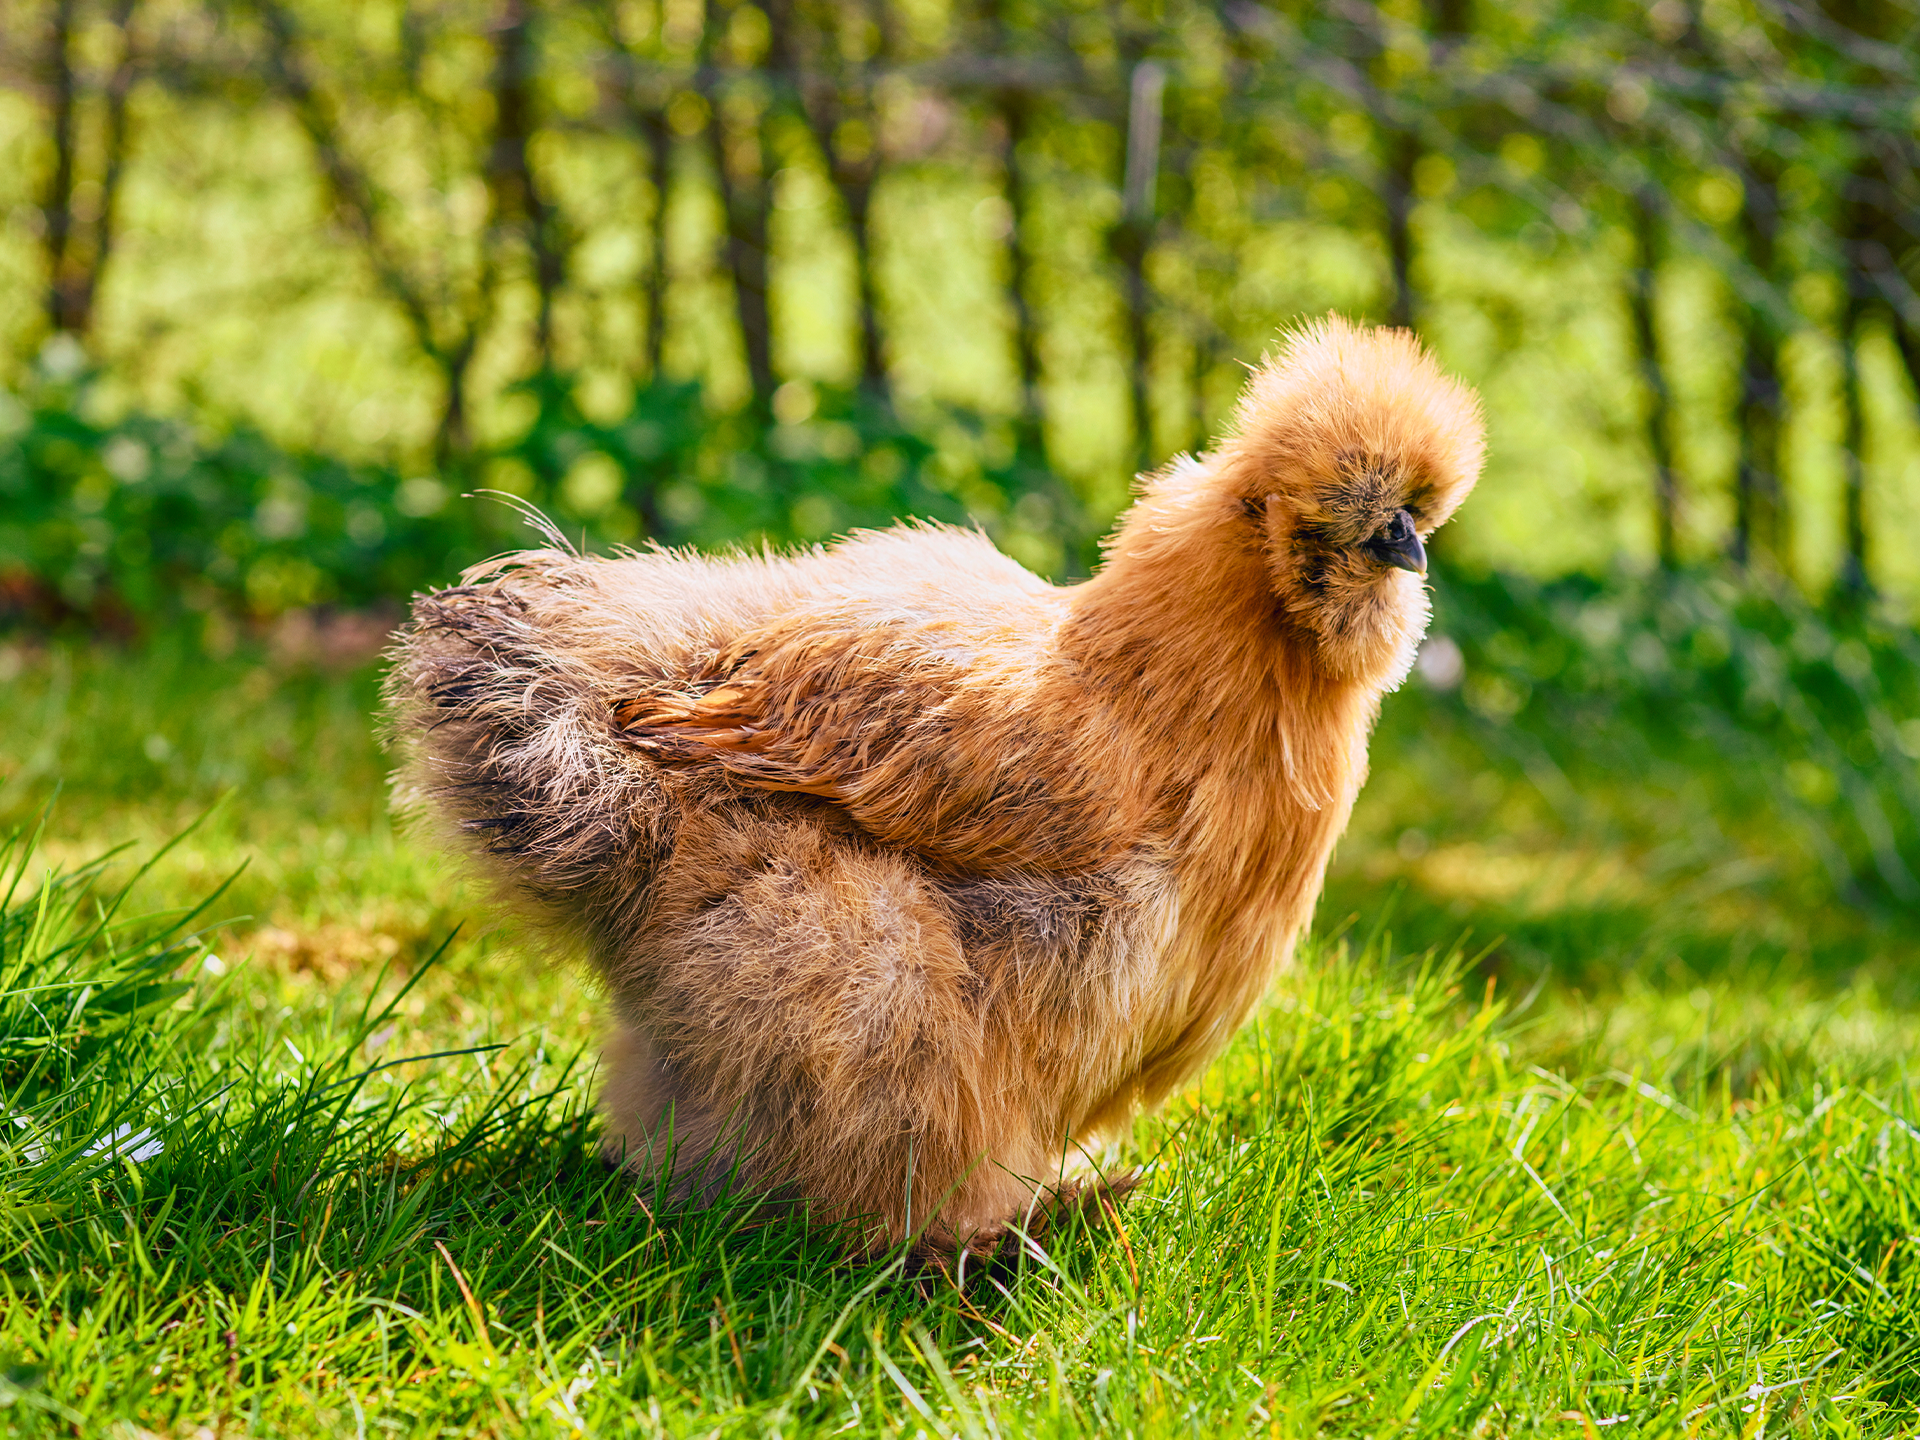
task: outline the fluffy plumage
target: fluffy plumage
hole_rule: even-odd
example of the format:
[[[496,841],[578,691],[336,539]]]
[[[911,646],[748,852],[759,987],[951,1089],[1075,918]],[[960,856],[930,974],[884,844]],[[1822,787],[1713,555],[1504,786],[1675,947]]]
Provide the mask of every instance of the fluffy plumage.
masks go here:
[[[1249,1014],[1306,923],[1361,779],[1379,696],[1405,674],[1427,619],[1421,544],[1472,488],[1483,453],[1478,405],[1402,332],[1361,330],[1332,318],[1295,334],[1250,380],[1232,434],[1201,459],[1181,458],[1148,481],[1091,581],[1060,589],[1031,576],[973,532],[911,524],[792,556],[703,557],[662,551],[599,560],[548,549],[502,558],[417,603],[389,679],[390,713],[406,749],[402,796],[437,816],[515,906],[592,959],[614,1010],[603,1105],[609,1155],[643,1173],[672,1162],[683,1187],[714,1186],[730,1168],[835,1217],[865,1217],[865,1243],[981,1244],[1064,1186],[1075,1159],[1207,1064]]]

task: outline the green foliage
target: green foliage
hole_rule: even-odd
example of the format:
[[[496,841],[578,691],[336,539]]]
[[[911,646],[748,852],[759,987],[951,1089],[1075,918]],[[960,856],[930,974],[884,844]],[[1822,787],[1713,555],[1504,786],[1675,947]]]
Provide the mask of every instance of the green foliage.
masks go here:
[[[514,10],[463,0],[424,10],[381,0],[258,0],[240,9],[187,1],[158,49],[143,9],[94,0],[20,0],[5,37],[23,65],[0,78],[0,379],[93,358],[123,397],[254,426],[301,453],[348,456],[464,489],[501,461],[516,492],[606,540],[808,538],[901,509],[992,518],[1019,505],[1037,568],[1072,574],[1089,560],[1080,509],[1105,518],[1135,472],[1220,431],[1250,362],[1288,325],[1329,310],[1414,325],[1486,400],[1493,441],[1481,494],[1456,523],[1451,542],[1500,567],[1552,570],[1748,553],[1813,590],[1870,584],[1913,601],[1920,571],[1897,538],[1912,528],[1920,259],[1910,3],[1863,0],[1817,24],[1782,0],[1745,5],[1163,4],[762,5],[726,0],[698,12],[564,0]],[[890,400],[950,457],[946,406],[993,417],[1026,454],[921,473],[911,446],[880,443],[894,421],[855,415],[853,394]],[[260,570],[265,597],[342,589],[329,562]],[[779,395],[826,385],[848,402],[779,426]],[[1002,502],[975,503],[966,482],[1009,468],[1067,477],[996,484]]]
[[[448,506],[448,489],[440,481],[282,451],[251,430],[207,438],[189,424],[135,415],[113,422],[90,420],[84,386],[48,386],[33,394],[17,426],[0,443],[0,619],[25,619],[44,626],[75,617],[121,629],[190,611],[222,607],[244,615],[270,615],[313,604],[365,606],[448,577],[512,531],[482,510]]]
[[[1491,750],[1522,754],[1535,769],[1557,773],[1562,786],[1610,788],[1630,776],[1651,795],[1705,786],[1726,831],[1762,825],[1771,840],[1784,832],[1821,875],[1796,898],[1811,905],[1828,898],[1912,921],[1920,911],[1920,650],[1912,630],[1867,610],[1821,611],[1790,591],[1710,577],[1659,576],[1604,583],[1584,576],[1547,581],[1512,575],[1475,577],[1449,573],[1441,587],[1444,628],[1465,656],[1459,710]]]
[[[591,534],[626,542],[642,536],[705,547],[820,541],[853,528],[884,526],[905,515],[964,523],[974,506],[990,517],[1008,508],[1000,476],[968,467],[922,431],[904,424],[891,408],[855,390],[794,380],[776,393],[770,414],[751,406],[732,414],[709,414],[698,384],[665,382],[639,389],[628,415],[613,424],[599,423],[582,412],[570,377],[546,372],[521,388],[536,401],[535,417],[524,436],[479,469],[482,474],[519,465],[532,481],[517,488],[563,518],[588,522]],[[957,414],[938,417],[945,428],[965,427],[969,417]],[[588,479],[596,462],[610,483],[596,488]]]
[[[47,628],[76,620],[125,632],[198,611],[265,619],[296,608],[389,605],[413,591],[451,583],[463,567],[502,550],[539,542],[525,506],[546,512],[573,543],[692,542],[711,547],[817,541],[851,528],[886,525],[901,515],[988,525],[1047,568],[1084,566],[1090,542],[1071,494],[1036,465],[995,460],[995,427],[958,410],[937,416],[939,443],[859,392],[795,383],[781,392],[774,414],[708,415],[698,386],[666,383],[642,389],[622,420],[601,424],[582,413],[567,379],[547,373],[523,387],[536,403],[534,421],[517,441],[438,478],[284,451],[249,429],[209,437],[187,424],[139,414],[95,421],[87,381],[39,384],[0,443],[0,620]]]

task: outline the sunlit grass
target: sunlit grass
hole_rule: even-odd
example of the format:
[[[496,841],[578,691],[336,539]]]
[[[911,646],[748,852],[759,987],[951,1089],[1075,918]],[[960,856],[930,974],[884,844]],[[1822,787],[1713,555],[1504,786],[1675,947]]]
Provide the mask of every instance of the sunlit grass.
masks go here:
[[[1144,1183],[1124,1211],[1089,1215],[1013,1274],[976,1278],[965,1292],[892,1263],[847,1267],[828,1236],[742,1200],[680,1212],[604,1173],[592,1148],[593,1000],[576,978],[522,960],[437,861],[387,827],[367,672],[334,676],[160,649],[21,654],[0,761],[5,823],[27,822],[61,782],[40,852],[25,860],[0,938],[9,1017],[0,1066],[10,1136],[0,1192],[0,1413],[20,1433],[104,1433],[118,1421],[160,1434],[654,1433],[1660,1435],[1903,1434],[1920,1420],[1912,1309],[1920,1294],[1913,1023],[1897,987],[1805,967],[1700,963],[1721,919],[1694,927],[1690,962],[1632,966],[1570,986],[1499,955],[1421,954],[1394,936],[1449,927],[1445,863],[1488,891],[1473,903],[1528,911],[1544,950],[1578,947],[1596,903],[1650,916],[1669,892],[1543,826],[1517,846],[1452,790],[1380,796],[1352,854],[1326,927],[1222,1063],[1131,1141]],[[1425,761],[1389,709],[1373,785],[1445,774]],[[131,852],[63,889],[43,873],[125,841]],[[213,807],[112,911],[102,908],[160,842]],[[1471,854],[1520,856],[1500,890]],[[1415,824],[1434,839],[1418,855],[1397,846]],[[207,911],[186,912],[247,865]]]

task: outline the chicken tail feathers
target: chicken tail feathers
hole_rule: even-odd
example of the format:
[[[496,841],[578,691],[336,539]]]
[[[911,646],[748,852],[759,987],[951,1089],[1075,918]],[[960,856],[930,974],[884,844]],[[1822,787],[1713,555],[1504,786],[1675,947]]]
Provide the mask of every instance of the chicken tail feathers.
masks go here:
[[[612,709],[615,682],[568,630],[570,556],[518,556],[518,563],[481,572],[472,582],[419,598],[394,647],[385,687],[390,740],[402,758],[394,782],[400,806],[441,825],[486,874],[564,928],[588,912],[602,922],[632,915],[645,901],[651,876],[671,846],[671,808],[660,771],[621,742]]]

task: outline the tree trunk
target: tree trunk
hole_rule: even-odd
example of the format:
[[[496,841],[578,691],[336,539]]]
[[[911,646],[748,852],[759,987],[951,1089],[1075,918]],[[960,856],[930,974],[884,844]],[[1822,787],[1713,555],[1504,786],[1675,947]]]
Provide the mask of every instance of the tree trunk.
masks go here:
[[[128,146],[128,103],[137,68],[132,22],[135,0],[116,0],[112,20],[120,35],[121,52],[106,92],[106,152],[102,172],[100,209],[95,222],[91,262],[84,277],[81,332],[91,333],[97,295],[117,238],[118,207]]]
[[[725,220],[723,255],[731,282],[755,409],[765,411],[775,388],[769,310],[768,221],[768,189],[764,152],[764,114],[730,128],[727,117],[727,95],[710,56],[720,23],[712,1],[708,0],[703,19],[700,86],[711,113],[705,132]]]
[[[1847,293],[1839,334],[1842,363],[1844,424],[1842,513],[1843,555],[1836,586],[1839,598],[1851,603],[1870,593],[1864,464],[1865,418],[1858,354],[1870,320],[1876,313],[1892,313],[1885,292],[1889,259],[1883,240],[1890,216],[1886,202],[1895,192],[1886,173],[1885,155],[1876,154],[1871,135],[1855,134],[1856,156],[1841,190],[1838,225]]]
[[[1749,314],[1743,324],[1739,451],[1736,479],[1735,532],[1731,557],[1741,567],[1776,558],[1780,530],[1779,477],[1777,473],[1779,449],[1779,383],[1771,328]]]
[[[477,330],[470,330],[453,345],[439,354],[446,388],[441,417],[436,428],[433,451],[436,470],[444,472],[453,468],[471,447],[468,387],[472,360],[479,338]]]
[[[872,79],[862,66],[850,71],[845,65],[823,58],[834,38],[818,23],[807,28],[816,62],[810,65],[803,49],[799,17],[789,0],[768,0],[776,61],[790,78],[791,87],[845,214],[855,265],[860,390],[886,407],[892,406],[890,379],[887,371],[871,219],[873,195],[878,181],[880,153]],[[887,21],[885,0],[876,0],[883,55],[891,48],[893,28]],[[873,18],[863,2],[853,7],[860,20]]]
[[[997,158],[1009,220],[1006,239],[1009,268],[1008,298],[1013,310],[1016,367],[1021,401],[1015,424],[1017,452],[1040,461],[1044,455],[1040,352],[1035,311],[1031,295],[1032,193],[1022,156],[1031,135],[1033,99],[1022,77],[1005,77],[991,92],[990,101],[1000,144]],[[1019,32],[1006,13],[1007,0],[987,0],[985,12],[990,50],[1004,66],[1016,62],[1015,35]]]
[[[564,258],[557,234],[554,215],[544,198],[529,161],[529,143],[537,123],[533,90],[536,59],[531,30],[533,11],[531,0],[505,0],[494,30],[494,127],[487,176],[497,223],[520,232],[528,251],[538,298],[535,341],[542,371],[553,370],[552,323],[554,300],[564,280]]]
[[[438,316],[427,289],[409,270],[401,252],[388,241],[381,218],[385,203],[371,178],[347,150],[334,109],[310,78],[297,52],[294,20],[278,0],[253,0],[268,35],[267,80],[287,102],[315,150],[334,213],[359,242],[380,286],[400,309],[419,349],[443,376],[444,395],[432,449],[436,467],[446,470],[469,445],[467,386],[472,359],[494,312],[497,288],[493,220],[490,216],[471,306],[450,316],[443,308]]]
[[[649,176],[654,204],[649,220],[649,250],[643,280],[645,319],[643,361],[649,384],[662,380],[665,337],[668,275],[666,251],[668,196],[671,178],[672,138],[663,108],[644,111],[641,122],[649,149]]]
[[[73,196],[76,179],[76,120],[78,85],[72,57],[72,34],[77,0],[56,0],[47,50],[47,70],[52,82],[52,135],[55,165],[41,203],[48,282],[45,305],[49,324],[55,332],[76,330],[69,276],[74,223]]]
[[[84,88],[72,56],[78,0],[59,0],[54,10],[46,58],[53,96],[51,127],[55,162],[41,201],[47,284],[44,306],[50,328],[86,339],[92,332],[97,295],[117,237],[117,211],[128,141],[127,105],[137,68],[130,26],[135,0],[115,0],[110,19],[120,38],[120,55],[100,97],[103,108],[98,207],[90,217],[82,214],[75,202],[82,169],[79,117]]]
[[[1389,264],[1391,292],[1388,298],[1388,324],[1413,329],[1418,318],[1417,296],[1411,273],[1415,248],[1410,221],[1416,200],[1415,171],[1424,148],[1417,132],[1394,112],[1411,109],[1418,114],[1433,109],[1432,96],[1414,96],[1410,105],[1396,106],[1376,79],[1368,79],[1366,96],[1381,140],[1380,194]],[[1436,68],[1446,63],[1468,35],[1471,19],[1470,0],[1429,0],[1422,16],[1430,36],[1430,62]],[[1386,19],[1382,7],[1375,2],[1361,28],[1361,51],[1364,67],[1372,71],[1386,51]]]
[[[1911,126],[1858,124],[1852,134],[1856,157],[1843,198],[1841,226],[1850,293],[1866,306],[1862,321],[1874,314],[1885,318],[1908,379],[1920,397],[1920,244],[1920,151]],[[1850,35],[1871,40],[1874,49],[1856,53],[1856,63],[1848,79],[1856,94],[1911,88],[1911,50],[1912,6],[1904,0],[1828,0],[1820,9]]]
[[[1771,312],[1778,219],[1777,179],[1770,156],[1748,155],[1745,167],[1740,233],[1752,292],[1741,307],[1742,356],[1734,561],[1744,566],[1764,561],[1783,571],[1787,569],[1787,513],[1780,473],[1781,387],[1778,368],[1780,337]]]
[[[1678,486],[1670,448],[1670,393],[1661,359],[1656,322],[1657,280],[1661,194],[1651,183],[1639,187],[1630,198],[1636,251],[1629,289],[1631,327],[1646,398],[1645,432],[1654,468],[1654,503],[1659,563],[1668,572],[1678,568],[1677,526]]]
[[[995,110],[1001,133],[1000,168],[1009,221],[1006,243],[1009,267],[1008,298],[1013,309],[1015,354],[1020,400],[1016,429],[1022,451],[1041,453],[1044,406],[1037,322],[1031,295],[1031,269],[1032,197],[1021,156],[1030,129],[1031,107],[1029,98],[1019,89],[1005,86],[995,95]]]
[[[1037,317],[1032,299],[1032,195],[1021,153],[1028,142],[1031,118],[1031,102],[1025,93],[1009,89],[1001,96],[1000,113],[1004,129],[1003,176],[1009,211],[1008,249],[1010,269],[1009,291],[1015,314],[1016,355],[1024,421],[1038,440],[1044,412]]]
[[[1410,220],[1414,196],[1413,171],[1421,152],[1417,138],[1405,128],[1389,127],[1386,136],[1386,153],[1382,176],[1382,193],[1392,285],[1388,324],[1411,329],[1415,322],[1415,301],[1411,275],[1413,245]]]
[[[1122,218],[1111,233],[1110,243],[1123,269],[1126,306],[1129,386],[1135,472],[1146,472],[1154,463],[1150,386],[1152,295],[1145,271],[1153,236],[1156,186],[1161,144],[1164,66],[1148,59],[1133,66],[1130,73],[1127,137],[1124,153]]]
[[[1842,323],[1841,339],[1845,412],[1843,517],[1844,553],[1838,581],[1840,592],[1854,600],[1870,593],[1866,523],[1864,458],[1865,422],[1858,358],[1870,309],[1858,294],[1850,294]]]
[[[856,178],[842,170],[836,182],[847,211],[851,239],[854,247],[858,293],[860,337],[860,387],[886,408],[891,408],[892,398],[880,316],[881,306],[871,224],[874,177]]]
[[[768,184],[765,171],[764,140],[759,127],[747,127],[730,148],[735,158],[725,196],[729,220],[728,239],[730,266],[736,284],[736,302],[754,394],[759,403],[767,403],[776,384],[773,362],[769,296]]]

